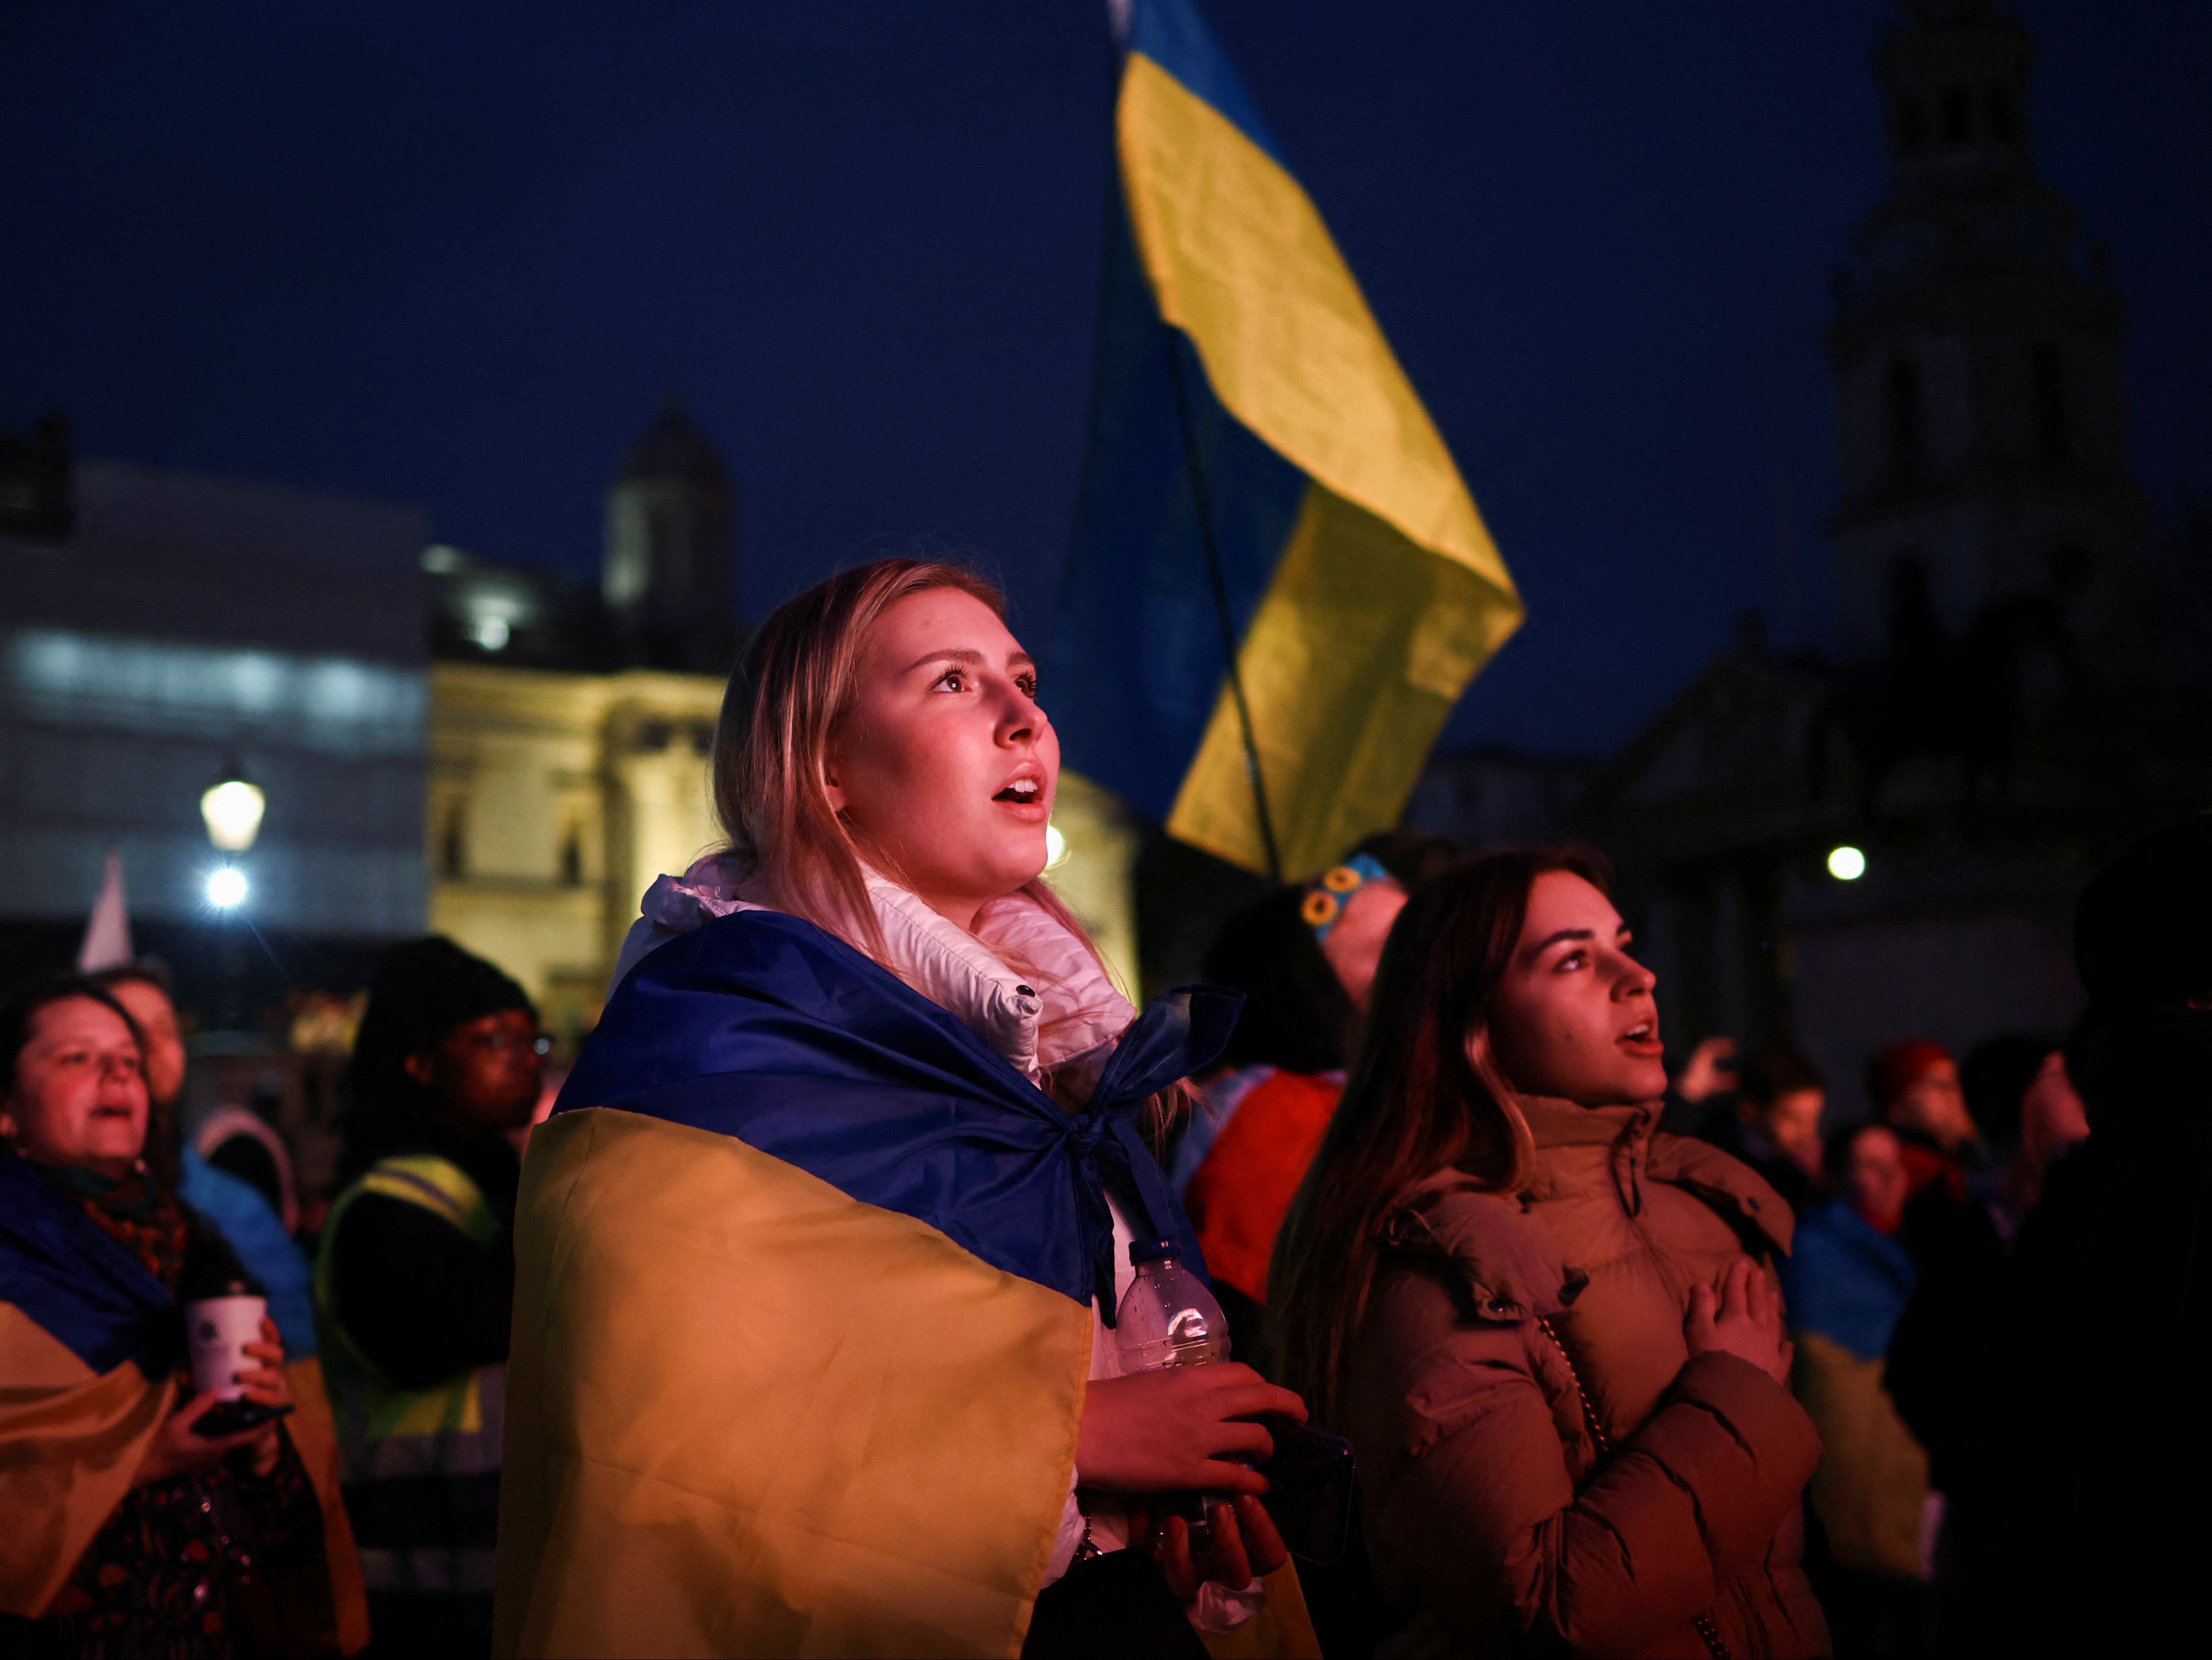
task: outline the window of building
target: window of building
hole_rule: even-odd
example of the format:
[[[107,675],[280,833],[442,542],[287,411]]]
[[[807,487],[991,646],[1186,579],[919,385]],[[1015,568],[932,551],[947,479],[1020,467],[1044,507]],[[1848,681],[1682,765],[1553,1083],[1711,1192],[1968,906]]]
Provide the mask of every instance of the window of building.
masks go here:
[[[2056,344],[2046,342],[2035,345],[2032,357],[2032,405],[2034,447],[2038,461],[2045,469],[2063,468],[2072,459],[2063,359]]]
[[[1901,488],[1918,482],[1923,470],[1922,398],[1919,374],[1916,365],[1907,357],[1893,358],[1886,371],[1884,390],[1885,426],[1892,483]]]
[[[446,879],[459,880],[466,876],[466,799],[457,795],[447,800],[441,818],[437,854],[440,875]]]
[[[1944,141],[1948,145],[1960,146],[1969,142],[1972,136],[1972,107],[1967,88],[1963,83],[1954,83],[1943,88],[1940,96],[1940,107]]]

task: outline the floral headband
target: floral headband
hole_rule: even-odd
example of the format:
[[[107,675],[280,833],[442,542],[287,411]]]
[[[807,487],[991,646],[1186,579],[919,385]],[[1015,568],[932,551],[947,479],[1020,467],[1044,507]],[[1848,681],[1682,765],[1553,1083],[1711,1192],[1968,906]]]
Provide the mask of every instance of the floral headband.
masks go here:
[[[1372,855],[1360,853],[1330,868],[1310,883],[1301,909],[1301,916],[1313,932],[1317,942],[1326,939],[1356,891],[1370,882],[1395,880],[1390,873]]]

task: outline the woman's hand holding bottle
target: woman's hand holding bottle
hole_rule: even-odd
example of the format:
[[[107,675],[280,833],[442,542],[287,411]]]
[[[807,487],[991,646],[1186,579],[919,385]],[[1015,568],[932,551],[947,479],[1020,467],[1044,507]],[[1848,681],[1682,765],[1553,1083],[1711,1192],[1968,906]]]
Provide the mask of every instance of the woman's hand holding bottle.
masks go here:
[[[1077,1471],[1080,1484],[1131,1493],[1158,1493],[1202,1490],[1256,1495],[1267,1490],[1267,1480],[1238,1459],[1263,1462],[1273,1454],[1273,1440],[1262,1425],[1248,1420],[1262,1414],[1279,1414],[1303,1422],[1307,1414],[1301,1398],[1240,1363],[1222,1362],[1092,1380],[1088,1387],[1079,1434]]]

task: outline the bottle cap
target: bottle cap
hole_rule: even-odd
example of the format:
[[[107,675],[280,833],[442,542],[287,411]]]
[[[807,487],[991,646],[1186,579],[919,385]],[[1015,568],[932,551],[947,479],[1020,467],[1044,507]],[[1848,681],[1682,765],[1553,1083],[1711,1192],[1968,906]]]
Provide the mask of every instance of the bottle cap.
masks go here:
[[[1181,1253],[1180,1243],[1172,1237],[1133,1240],[1127,1250],[1132,1266],[1142,1267],[1146,1263],[1179,1259]]]

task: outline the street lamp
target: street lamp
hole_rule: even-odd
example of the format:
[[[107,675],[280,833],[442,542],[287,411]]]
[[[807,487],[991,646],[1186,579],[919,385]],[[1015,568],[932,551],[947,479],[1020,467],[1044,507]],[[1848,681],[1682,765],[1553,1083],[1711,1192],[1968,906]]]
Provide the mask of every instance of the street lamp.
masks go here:
[[[266,803],[264,790],[245,776],[242,767],[234,763],[202,794],[199,805],[209,840],[217,851],[234,857],[206,875],[204,891],[207,904],[222,917],[240,916],[251,887],[246,874],[234,860],[252,848],[263,822]],[[240,1016],[244,967],[238,927],[227,925],[221,927],[219,1024],[226,1027],[237,1026]]]
[[[200,807],[210,842],[221,852],[241,854],[250,849],[258,836],[265,809],[265,793],[234,769],[202,794]]]

